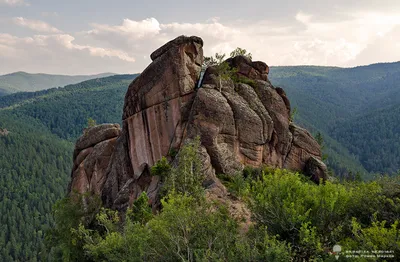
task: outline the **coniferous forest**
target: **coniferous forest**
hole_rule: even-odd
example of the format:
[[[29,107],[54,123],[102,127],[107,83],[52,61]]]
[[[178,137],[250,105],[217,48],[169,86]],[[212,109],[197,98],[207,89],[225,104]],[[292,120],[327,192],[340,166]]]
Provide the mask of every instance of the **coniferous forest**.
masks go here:
[[[55,88],[34,93],[19,93],[0,98],[0,128],[8,130],[8,134],[0,134],[0,227],[0,257],[6,261],[46,261],[46,251],[43,240],[45,233],[53,223],[52,208],[55,202],[64,196],[70,179],[73,146],[76,139],[81,135],[83,128],[87,126],[88,119],[92,117],[99,122],[116,122],[120,121],[124,92],[135,75],[128,75],[92,80],[60,89]]]

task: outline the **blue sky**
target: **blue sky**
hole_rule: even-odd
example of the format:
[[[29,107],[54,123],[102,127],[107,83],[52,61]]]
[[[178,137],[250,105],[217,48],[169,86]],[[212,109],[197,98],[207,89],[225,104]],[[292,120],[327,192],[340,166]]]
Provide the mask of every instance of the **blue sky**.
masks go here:
[[[261,60],[272,66],[281,65],[324,65],[345,67],[400,60],[400,0],[330,1],[321,0],[275,1],[266,0],[230,1],[226,0],[202,1],[141,1],[71,0],[67,1],[55,0],[0,0],[0,74],[21,71],[60,74],[88,74],[104,72],[127,73],[141,72],[150,62],[149,54],[167,41],[181,35],[197,35],[203,38],[205,54],[210,55],[216,52],[229,52],[238,46],[248,49],[256,60]]]

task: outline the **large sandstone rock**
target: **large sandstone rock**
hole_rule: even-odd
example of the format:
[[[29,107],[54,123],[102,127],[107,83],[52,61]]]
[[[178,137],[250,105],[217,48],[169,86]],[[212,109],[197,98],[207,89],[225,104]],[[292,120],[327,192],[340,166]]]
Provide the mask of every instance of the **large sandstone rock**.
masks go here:
[[[161,47],[151,55],[153,62],[131,83],[126,94],[123,115],[123,126],[122,131],[109,125],[89,129],[77,142],[74,158],[74,166],[71,185],[72,189],[81,192],[91,192],[101,195],[104,206],[123,211],[143,192],[147,192],[154,209],[159,205],[158,193],[160,186],[160,179],[150,174],[149,168],[172,150],[178,150],[186,140],[200,135],[201,140],[200,155],[206,177],[204,184],[210,194],[217,198],[225,198],[233,208],[237,205],[228,199],[226,189],[216,177],[215,173],[234,174],[243,170],[244,166],[258,167],[265,165],[305,172],[317,183],[322,178],[326,179],[326,167],[321,160],[320,146],[306,130],[296,126],[290,120],[290,103],[283,89],[274,87],[268,79],[269,67],[263,62],[253,62],[246,57],[240,56],[226,60],[230,65],[237,68],[237,73],[242,82],[236,83],[231,80],[220,81],[217,68],[210,67],[206,71],[199,89],[197,88],[203,59],[202,40],[197,37],[180,36]]]
[[[83,135],[78,140],[75,146],[74,155],[74,163],[71,176],[70,191],[75,191],[79,193],[84,193],[89,192],[100,195],[104,186],[106,179],[106,174],[110,161],[111,156],[114,152],[116,141],[121,132],[121,130],[118,124],[104,124],[86,129]]]

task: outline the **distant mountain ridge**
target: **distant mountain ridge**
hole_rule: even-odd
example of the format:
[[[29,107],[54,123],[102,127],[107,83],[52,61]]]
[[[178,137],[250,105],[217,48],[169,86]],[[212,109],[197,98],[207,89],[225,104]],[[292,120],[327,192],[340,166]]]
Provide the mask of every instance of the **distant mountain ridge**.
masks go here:
[[[38,91],[55,87],[62,87],[71,84],[75,84],[84,81],[92,79],[105,77],[115,75],[114,73],[106,73],[91,75],[60,75],[44,74],[40,73],[36,74],[32,74],[20,71],[13,73],[0,76],[0,96],[18,92],[29,92]]]

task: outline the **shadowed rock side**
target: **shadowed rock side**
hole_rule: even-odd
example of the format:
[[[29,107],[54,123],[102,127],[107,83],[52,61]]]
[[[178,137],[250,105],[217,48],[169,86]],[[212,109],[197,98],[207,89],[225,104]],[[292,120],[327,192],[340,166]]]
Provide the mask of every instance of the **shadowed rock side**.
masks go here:
[[[253,62],[241,56],[226,60],[230,65],[237,68],[241,83],[230,80],[220,82],[216,68],[211,67],[206,70],[200,88],[196,89],[203,59],[202,40],[197,37],[180,36],[161,47],[151,55],[153,62],[130,85],[125,98],[122,131],[109,131],[111,124],[90,129],[78,140],[75,151],[71,188],[80,192],[92,192],[101,195],[104,206],[123,211],[145,190],[155,210],[159,203],[157,196],[160,184],[159,177],[151,176],[149,168],[163,156],[167,156],[171,150],[178,150],[186,140],[199,136],[201,140],[200,154],[206,179],[204,185],[213,197],[228,199],[226,189],[216,177],[215,173],[233,174],[242,170],[246,165],[257,167],[264,165],[301,171],[305,172],[316,182],[326,177],[326,167],[321,161],[321,153],[319,145],[307,131],[290,122],[290,104],[283,89],[274,87],[268,80],[269,67],[263,62]],[[233,209],[236,208],[234,202],[228,201]]]
[[[116,141],[121,133],[120,125],[116,124],[104,124],[86,129],[81,137],[77,141],[75,147],[73,158],[74,162],[71,177],[71,182],[69,186],[70,191],[74,191],[81,193],[91,192],[100,195],[104,186],[106,179],[106,175],[111,156],[114,152]]]

